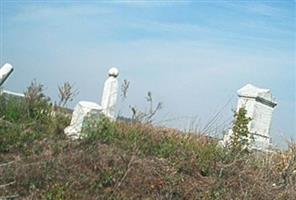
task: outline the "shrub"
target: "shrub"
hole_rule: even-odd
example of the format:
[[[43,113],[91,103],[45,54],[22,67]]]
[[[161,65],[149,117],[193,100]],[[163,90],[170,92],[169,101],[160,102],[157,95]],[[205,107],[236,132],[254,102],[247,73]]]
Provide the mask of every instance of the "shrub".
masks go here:
[[[10,96],[3,93],[4,94],[0,94],[0,118],[1,118],[10,122],[20,122],[26,119],[26,115],[25,117],[26,111],[26,105],[24,101],[24,99],[17,97]]]
[[[85,117],[83,124],[82,131],[82,136],[83,142],[89,143],[98,142],[109,144],[115,141],[119,136],[114,123],[109,120],[105,115],[101,114],[100,115],[94,114],[89,114],[89,115]]]
[[[0,152],[7,152],[11,150],[19,148],[26,149],[25,154],[32,153],[25,147],[33,145],[34,140],[40,140],[53,134],[64,135],[62,133],[65,126],[69,123],[70,119],[65,113],[59,112],[53,115],[54,111],[49,97],[44,94],[44,89],[43,85],[38,83],[34,80],[27,89],[24,98],[12,96],[4,94],[0,94]]]
[[[39,121],[45,123],[49,121],[51,117],[52,109],[52,105],[50,101],[50,98],[45,95],[44,92],[44,86],[36,81],[37,80],[33,80],[30,85],[25,92],[25,99],[26,111],[27,117],[33,121]]]
[[[232,152],[237,153],[244,152],[248,152],[248,149],[250,144],[251,138],[252,140],[251,135],[248,129],[248,125],[251,120],[252,119],[246,116],[247,112],[247,110],[243,107],[238,110],[239,111],[234,113],[234,121],[232,129],[231,142],[231,148]]]

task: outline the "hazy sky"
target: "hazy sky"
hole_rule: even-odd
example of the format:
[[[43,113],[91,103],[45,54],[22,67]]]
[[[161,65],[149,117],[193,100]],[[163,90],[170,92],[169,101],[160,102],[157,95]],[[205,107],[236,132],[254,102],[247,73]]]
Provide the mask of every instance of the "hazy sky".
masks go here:
[[[145,96],[147,91],[151,91],[156,101],[163,101],[164,108],[160,111],[156,121],[161,125],[167,120],[166,125],[188,129],[193,122],[193,127],[203,128],[217,112],[221,113],[207,132],[214,134],[222,128],[226,128],[232,117],[231,109],[235,108],[237,100],[236,90],[248,83],[271,90],[278,103],[273,115],[272,134],[274,143],[282,145],[285,139],[296,136],[296,94],[295,7],[295,1],[149,1],[17,1],[1,0],[1,65],[9,61],[16,69],[5,85],[5,88],[22,93],[34,78],[46,85],[46,92],[53,100],[57,100],[57,86],[65,81],[71,81],[80,92],[72,106],[80,100],[100,101],[102,89],[109,67],[116,66],[120,71],[120,80],[130,79],[131,85],[126,103],[120,106],[120,110],[126,115],[130,115],[128,105],[136,105],[142,109],[146,108]]]

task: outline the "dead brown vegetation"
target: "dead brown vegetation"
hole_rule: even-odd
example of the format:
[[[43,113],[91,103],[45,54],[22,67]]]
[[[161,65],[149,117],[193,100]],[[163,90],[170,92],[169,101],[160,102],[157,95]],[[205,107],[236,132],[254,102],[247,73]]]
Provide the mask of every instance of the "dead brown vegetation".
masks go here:
[[[117,133],[112,135],[113,139],[108,141],[100,136],[90,143],[88,140],[74,141],[66,139],[45,138],[30,145],[31,152],[25,154],[17,151],[1,154],[1,184],[0,193],[2,197],[10,197],[14,195],[21,199],[294,199],[296,194],[295,177],[295,144],[291,144],[289,150],[266,154],[262,153],[255,153],[234,158],[228,158],[227,152],[216,145],[216,142],[204,136],[192,135],[186,135],[172,129],[155,128],[149,125],[117,123],[107,125],[113,127]]]

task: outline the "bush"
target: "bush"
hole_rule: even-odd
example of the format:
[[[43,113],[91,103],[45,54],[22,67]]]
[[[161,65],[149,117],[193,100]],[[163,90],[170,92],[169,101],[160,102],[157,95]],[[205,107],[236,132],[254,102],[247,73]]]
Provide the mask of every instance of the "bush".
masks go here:
[[[239,153],[248,152],[250,144],[253,138],[250,132],[249,133],[248,125],[251,120],[252,119],[246,116],[247,112],[247,110],[243,107],[238,110],[239,111],[234,113],[234,120],[232,129],[231,140],[231,151],[235,154]]]
[[[38,83],[34,80],[27,89],[28,90],[24,93],[25,95],[25,102],[27,117],[33,121],[38,121],[44,123],[46,123],[51,120],[52,109],[52,105],[50,101],[50,98],[45,95],[44,92],[44,87],[42,84]]]
[[[7,95],[3,93],[4,94],[0,94],[0,118],[6,120],[10,122],[20,122],[26,120],[26,114],[27,110],[26,109],[26,105],[24,101],[24,99]]]
[[[91,114],[84,118],[84,120],[82,130],[82,135],[81,137],[85,143],[92,143],[99,142],[107,144],[109,144],[116,141],[115,140],[119,137],[115,124],[110,121],[107,117],[102,114],[99,115],[95,114],[96,115]]]
[[[40,140],[51,135],[57,134],[62,136],[63,128],[69,123],[70,119],[68,115],[59,111],[55,114],[49,97],[44,94],[44,89],[43,85],[33,81],[27,89],[24,98],[12,96],[5,94],[0,94],[0,152],[7,152],[11,150],[20,148],[22,149],[32,145],[35,140]],[[26,150],[26,154],[31,152]]]

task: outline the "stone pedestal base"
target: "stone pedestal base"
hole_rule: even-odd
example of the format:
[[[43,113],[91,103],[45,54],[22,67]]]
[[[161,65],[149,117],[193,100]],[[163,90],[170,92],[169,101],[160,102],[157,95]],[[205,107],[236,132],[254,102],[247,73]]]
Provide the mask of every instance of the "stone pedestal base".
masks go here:
[[[75,106],[71,121],[70,126],[66,127],[64,131],[66,135],[74,139],[78,139],[81,135],[82,127],[85,117],[90,114],[98,114],[102,112],[102,110],[101,106],[93,102],[83,101],[81,101]]]
[[[270,140],[272,140],[269,137],[257,134],[251,133],[254,139],[255,140],[251,140],[250,138],[250,144],[249,149],[252,150],[264,151],[268,151],[272,145],[271,144]],[[229,131],[229,133],[225,134],[223,139],[219,141],[219,145],[224,146],[222,147],[226,147],[230,145],[231,145],[231,139],[232,131]]]

